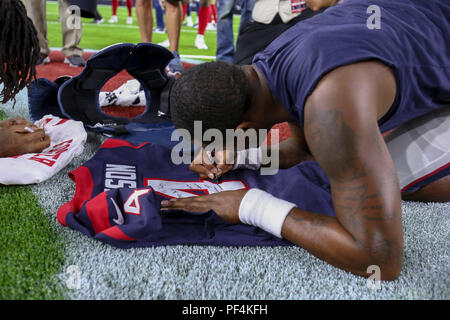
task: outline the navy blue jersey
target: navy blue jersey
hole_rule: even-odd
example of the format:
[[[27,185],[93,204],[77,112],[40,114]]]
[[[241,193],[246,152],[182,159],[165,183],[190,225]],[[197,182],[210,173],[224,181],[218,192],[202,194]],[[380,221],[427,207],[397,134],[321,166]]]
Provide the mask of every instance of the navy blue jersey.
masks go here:
[[[397,95],[393,105],[388,112],[379,122],[381,131],[386,131],[450,103],[450,0],[347,0],[343,3],[328,9],[323,13],[312,18],[301,22],[287,30],[276,39],[262,52],[255,56],[253,63],[264,75],[272,92],[281,102],[293,117],[303,126],[304,120],[304,107],[306,100],[322,77],[332,70],[341,66],[372,59],[380,60],[392,68],[395,74],[397,85]],[[377,5],[381,10],[380,29],[369,29],[366,23],[371,14],[366,12],[370,5]]]
[[[212,211],[200,214],[177,211],[166,213],[160,211],[160,203],[164,199],[210,194],[218,191],[258,188],[266,191],[282,199],[295,203],[299,208],[328,215],[334,215],[328,179],[316,162],[305,162],[286,170],[281,170],[275,175],[261,176],[258,171],[244,170],[229,172],[217,183],[210,180],[199,179],[198,174],[190,171],[188,165],[175,165],[171,160],[171,150],[154,143],[134,143],[122,140],[108,139],[93,158],[69,174],[76,184],[76,190],[74,198],[59,209],[57,216],[61,224],[82,232],[92,238],[123,248],[181,244],[258,246],[277,245],[290,245],[288,241],[276,237],[256,227],[242,224],[232,225],[226,222]]]

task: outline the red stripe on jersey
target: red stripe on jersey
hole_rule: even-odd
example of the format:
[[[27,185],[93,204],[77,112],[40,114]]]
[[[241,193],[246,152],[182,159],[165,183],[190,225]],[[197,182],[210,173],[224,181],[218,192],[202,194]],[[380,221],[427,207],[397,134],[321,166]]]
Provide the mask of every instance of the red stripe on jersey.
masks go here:
[[[103,192],[90,201],[86,203],[86,211],[96,234],[105,230],[111,227],[109,219],[108,205],[106,196],[106,192]]]
[[[55,125],[55,126],[63,124],[69,120],[67,119],[62,119],[56,124]]]
[[[138,240],[133,238],[132,238],[125,234],[118,226],[115,226],[113,227],[103,231],[102,233],[114,239],[119,240],[124,240],[129,241]]]
[[[93,178],[89,169],[85,166],[81,166],[73,171],[69,173],[69,177],[76,183],[76,187],[75,194],[72,200],[60,207],[57,213],[57,219],[61,225],[66,226],[66,215],[70,212],[78,213],[81,209],[83,203],[90,199],[91,199],[94,186]]]
[[[136,146],[125,140],[117,139],[109,139],[105,141],[100,148],[103,149],[122,147],[129,147],[134,149],[138,149],[148,144],[149,143],[145,142],[137,146]]]
[[[48,123],[53,119],[51,118],[46,118],[43,123],[42,126],[42,128],[45,128]]]
[[[441,167],[426,175],[422,177],[417,179],[409,184],[403,188],[402,188],[401,192],[403,192],[416,184],[436,174],[450,166],[450,163],[447,163],[447,164]]]

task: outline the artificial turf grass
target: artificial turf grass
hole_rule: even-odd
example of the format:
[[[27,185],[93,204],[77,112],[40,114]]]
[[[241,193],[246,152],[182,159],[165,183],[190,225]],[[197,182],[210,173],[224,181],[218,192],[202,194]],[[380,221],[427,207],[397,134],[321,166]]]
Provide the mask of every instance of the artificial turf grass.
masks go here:
[[[33,194],[28,186],[0,186],[0,300],[23,299],[61,299],[65,298],[63,285],[56,275],[60,272],[65,260],[64,258],[63,243],[55,233],[51,230],[48,219],[43,210],[38,204],[38,200]],[[0,109],[0,120],[4,119],[4,114]],[[0,168],[0,170],[10,170],[13,168]]]
[[[136,43],[140,42],[140,36],[135,13],[135,9],[133,9],[133,24],[128,26],[125,22],[128,15],[127,9],[120,6],[117,13],[118,19],[118,24],[111,24],[107,22],[112,15],[110,6],[99,5],[98,9],[104,20],[102,24],[99,25],[91,23],[93,19],[82,19],[82,38],[80,44],[80,48],[93,49],[98,50],[115,43]],[[199,50],[194,45],[195,38],[197,34],[197,28],[182,26],[179,45],[179,51],[181,55],[194,55],[211,56],[211,59],[205,59],[197,58],[200,60],[214,60],[216,55],[217,41],[216,31],[205,31],[205,41],[208,46],[208,50]],[[59,14],[57,2],[51,2],[47,1],[47,8],[48,36],[50,47],[62,47],[61,29],[61,25],[58,19]],[[233,30],[236,42],[240,21],[240,15],[234,15],[233,20]],[[158,43],[167,39],[167,34],[163,34],[153,33],[153,43]],[[197,20],[195,12],[192,12],[193,21]],[[154,23],[156,28],[156,16],[154,12]]]

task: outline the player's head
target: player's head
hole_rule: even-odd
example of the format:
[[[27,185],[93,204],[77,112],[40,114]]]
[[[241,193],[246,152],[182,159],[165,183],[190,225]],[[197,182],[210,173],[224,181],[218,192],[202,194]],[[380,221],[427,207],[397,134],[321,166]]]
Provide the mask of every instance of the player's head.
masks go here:
[[[40,52],[37,34],[32,22],[27,16],[26,9],[20,0],[0,0],[0,84],[3,84],[3,88],[0,94],[0,102],[5,103],[10,100],[15,98],[16,94],[29,84],[36,74],[35,67],[39,57]]]
[[[185,71],[175,83],[172,89],[170,98],[171,112],[171,118],[176,128],[187,129],[193,136],[194,128],[194,121],[198,120],[202,121],[202,128],[203,132],[212,128],[219,129],[223,134],[228,129],[235,129],[243,119],[244,113],[249,109],[251,101],[249,84],[245,74],[242,68],[223,62],[209,62],[191,68]]]

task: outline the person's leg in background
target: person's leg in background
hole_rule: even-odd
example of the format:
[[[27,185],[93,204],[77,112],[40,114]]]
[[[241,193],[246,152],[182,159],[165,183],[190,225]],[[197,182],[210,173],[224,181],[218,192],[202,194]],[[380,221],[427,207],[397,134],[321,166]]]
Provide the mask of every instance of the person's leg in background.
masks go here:
[[[91,22],[95,24],[99,24],[103,23],[104,19],[103,18],[99,12],[97,8],[96,9],[94,18],[95,19]]]
[[[208,26],[212,21],[212,9],[210,4],[209,8],[209,12],[207,20]]]
[[[183,9],[182,16],[182,17],[183,22],[186,16],[188,5],[187,1],[186,0],[182,0],[182,11]]]
[[[136,14],[140,31],[141,39],[142,42],[151,42],[152,40],[153,23],[152,0],[136,0]]]
[[[209,11],[210,11],[208,18],[208,23],[206,29],[207,30],[215,31],[216,30],[217,18],[217,10],[215,4],[216,1],[214,0],[210,0],[211,4],[209,7]]]
[[[70,66],[78,67],[85,66],[86,62],[82,57],[83,49],[79,47],[82,35],[82,27],[81,18],[78,22],[80,23],[71,23],[72,21],[74,12],[70,12],[69,8],[71,5],[69,0],[58,0],[59,8],[59,12],[61,21],[62,35],[62,41],[63,45],[62,52],[64,54],[65,58],[64,62],[70,64]]]
[[[169,0],[166,4],[166,26],[169,40],[170,44],[169,49],[171,51],[178,51],[178,48],[181,28],[182,10],[182,2],[175,0]]]
[[[224,61],[232,63],[234,54],[234,46],[233,23],[233,11],[235,4],[235,0],[217,0],[218,19],[217,26],[217,42],[216,61]]]
[[[108,22],[111,23],[116,23],[118,22],[117,13],[117,9],[119,5],[119,4],[118,0],[112,0],[112,16],[109,20]]]
[[[126,3],[128,11],[128,15],[126,23],[128,24],[132,24],[133,22],[132,14],[133,2],[132,0],[127,0]]]
[[[168,35],[169,41],[169,50],[173,53],[175,57],[169,63],[166,70],[169,74],[176,76],[181,74],[184,69],[181,63],[178,51],[180,34],[181,30],[182,20],[182,1],[176,0],[168,0],[165,7],[166,15],[166,27]]]
[[[208,19],[211,14],[210,7],[210,0],[201,0],[200,2],[200,6],[198,18],[199,23],[198,24],[198,32],[197,36],[195,40],[195,47],[202,50],[207,50],[208,48],[205,42],[204,38],[204,34],[208,23]]]
[[[37,31],[41,55],[36,65],[40,65],[51,62],[49,57],[50,53],[49,45],[47,38],[47,33],[46,10],[46,0],[23,0],[28,16],[32,21]]]
[[[211,0],[211,7],[210,5],[211,11],[211,17],[212,21],[214,24],[215,26],[217,23],[217,11],[216,2],[215,0]]]
[[[249,22],[252,21],[252,14],[253,8],[255,4],[256,0],[242,0],[241,3],[241,19],[240,23],[239,32],[240,34],[243,25],[245,22]]]
[[[193,27],[196,28],[198,28],[198,23],[199,23],[198,19],[199,13],[200,4],[200,0],[193,0],[193,4],[195,8],[194,10],[195,10],[197,16],[197,20],[196,23],[194,23]]]
[[[153,32],[158,33],[164,33],[165,26],[164,19],[164,11],[160,4],[158,0],[153,0],[153,5],[155,9],[156,15],[156,22],[157,26],[153,31]]]
[[[191,15],[191,5],[190,0],[183,0],[183,22],[184,20],[187,15],[186,22],[182,25],[189,27],[193,27],[193,23]]]

